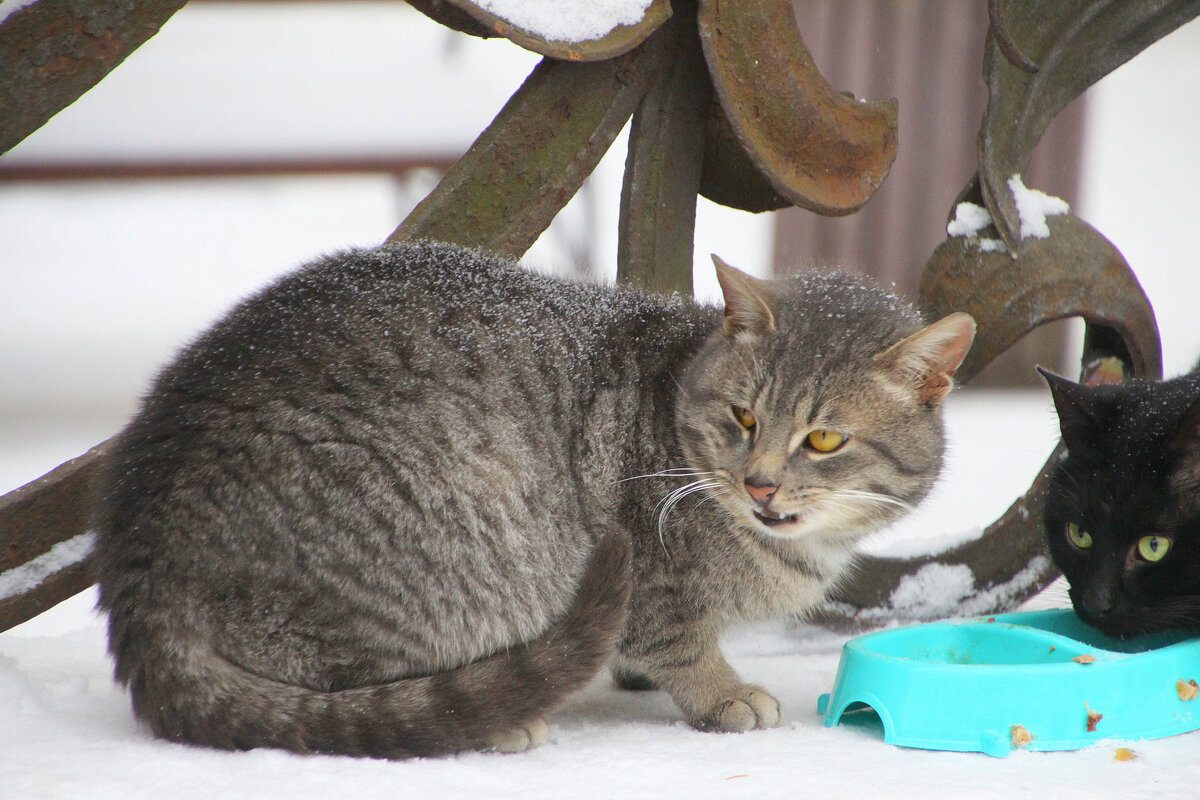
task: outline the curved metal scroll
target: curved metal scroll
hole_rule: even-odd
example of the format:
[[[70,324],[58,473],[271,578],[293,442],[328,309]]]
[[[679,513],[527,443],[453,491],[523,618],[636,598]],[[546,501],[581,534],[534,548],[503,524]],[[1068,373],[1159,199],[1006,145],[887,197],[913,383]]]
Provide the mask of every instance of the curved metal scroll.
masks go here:
[[[526,49],[551,58],[570,61],[595,61],[609,59],[626,53],[639,45],[672,15],[670,0],[652,0],[641,20],[633,24],[617,26],[607,34],[597,39],[574,41],[551,40],[531,30],[524,28],[469,0],[407,0],[410,4],[437,22],[460,32],[481,37],[503,37]]]
[[[897,106],[894,100],[866,104],[833,90],[818,72],[800,36],[791,3],[786,0],[701,0],[699,14],[700,35],[713,83],[728,122],[753,163],[780,195],[800,206],[825,215],[844,215],[859,209],[874,193],[894,162],[897,142]]]
[[[992,24],[984,54],[984,77],[988,87],[988,103],[979,137],[979,169],[982,192],[1002,240],[1013,253],[1021,250],[1020,222],[1014,200],[1005,187],[1011,175],[1024,173],[1033,150],[1053,118],[1082,91],[1165,35],[1200,13],[1200,0],[1054,0],[990,0]]]

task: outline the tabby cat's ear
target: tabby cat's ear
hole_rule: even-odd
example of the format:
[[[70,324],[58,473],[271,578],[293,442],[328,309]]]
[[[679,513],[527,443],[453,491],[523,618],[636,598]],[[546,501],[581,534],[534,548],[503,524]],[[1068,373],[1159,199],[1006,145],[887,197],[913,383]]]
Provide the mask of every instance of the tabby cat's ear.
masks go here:
[[[714,254],[712,258],[715,264],[717,276],[725,300],[724,327],[726,333],[732,335],[743,333],[762,335],[774,330],[776,326],[774,314],[767,301],[767,283],[751,276],[731,266]]]
[[[1069,452],[1076,456],[1081,456],[1090,450],[1098,440],[1099,432],[1097,421],[1091,412],[1087,398],[1087,388],[1037,366],[1038,371],[1043,377],[1049,386],[1059,419],[1059,425],[1063,443]]]
[[[958,369],[973,343],[976,327],[973,317],[965,313],[955,312],[907,337],[876,357],[877,362],[898,382],[915,390],[921,402],[938,402],[951,391],[953,374]]]

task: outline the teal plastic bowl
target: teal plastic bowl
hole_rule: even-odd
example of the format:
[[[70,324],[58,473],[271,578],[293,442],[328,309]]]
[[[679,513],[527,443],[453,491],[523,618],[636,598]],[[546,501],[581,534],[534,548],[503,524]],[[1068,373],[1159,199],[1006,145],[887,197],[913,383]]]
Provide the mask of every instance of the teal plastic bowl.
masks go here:
[[[876,632],[853,639],[845,644],[832,693],[821,695],[817,706],[829,728],[844,722],[882,723],[884,741],[900,746],[927,749],[980,752],[1002,757],[1018,746],[1031,750],[1067,750],[1084,748],[1106,739],[1134,740],[1165,737],[1200,729],[1200,699],[1186,699],[1193,688],[1189,681],[1200,681],[1200,639],[1186,632],[1169,632],[1120,641],[1085,624],[1070,610],[1008,613],[992,617],[946,621]]]

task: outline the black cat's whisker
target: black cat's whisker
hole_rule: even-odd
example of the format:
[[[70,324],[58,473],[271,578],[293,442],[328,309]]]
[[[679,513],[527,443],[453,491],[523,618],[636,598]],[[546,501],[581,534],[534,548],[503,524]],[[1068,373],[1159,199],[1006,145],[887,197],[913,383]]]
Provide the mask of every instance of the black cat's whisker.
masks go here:
[[[1065,579],[1060,576],[1049,584],[1039,593],[1039,597],[1045,602],[1063,606],[1070,606],[1072,604],[1069,592],[1069,585]]]
[[[1195,630],[1200,630],[1200,600],[1189,597],[1177,597],[1159,603],[1149,609],[1149,616],[1161,623],[1162,627]]]

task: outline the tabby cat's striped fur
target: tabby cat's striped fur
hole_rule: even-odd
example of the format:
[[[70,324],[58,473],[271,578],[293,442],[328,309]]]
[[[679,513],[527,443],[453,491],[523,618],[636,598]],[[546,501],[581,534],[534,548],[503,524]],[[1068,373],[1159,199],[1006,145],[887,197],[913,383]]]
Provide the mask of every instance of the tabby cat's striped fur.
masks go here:
[[[419,241],[334,255],[286,278],[236,308],[166,369],[112,453],[98,525],[102,606],[110,612],[110,649],[139,716],[161,737],[229,748],[258,747],[395,757],[479,748],[522,749],[546,738],[542,715],[611,660],[623,684],[663,687],[697,727],[732,731],[777,724],[779,705],[766,691],[741,683],[717,648],[718,631],[732,620],[803,612],[816,604],[850,564],[852,545],[925,495],[941,463],[940,401],[974,333],[970,318],[957,314],[926,328],[907,304],[845,276],[817,273],[778,283],[761,282],[721,265],[726,313],[678,298],[572,284],[527,272],[497,256]],[[835,450],[817,450],[808,436],[818,430],[841,440]]]

